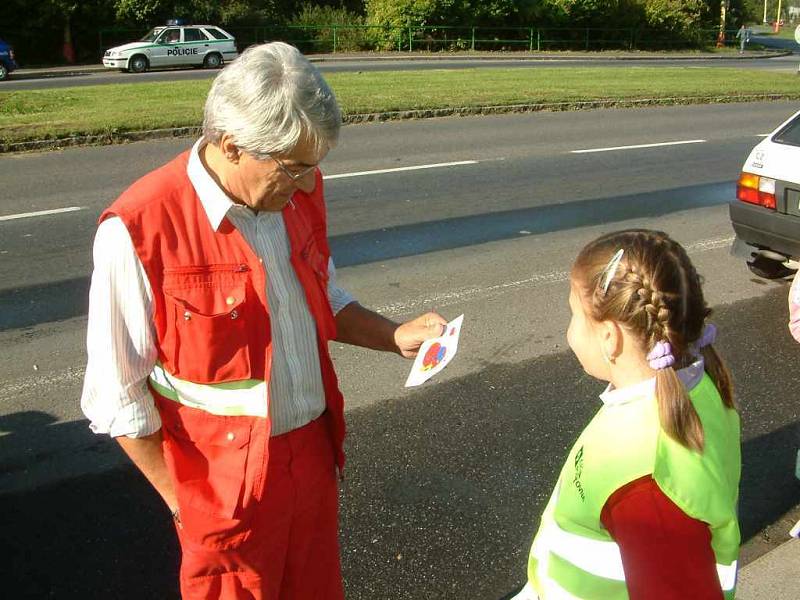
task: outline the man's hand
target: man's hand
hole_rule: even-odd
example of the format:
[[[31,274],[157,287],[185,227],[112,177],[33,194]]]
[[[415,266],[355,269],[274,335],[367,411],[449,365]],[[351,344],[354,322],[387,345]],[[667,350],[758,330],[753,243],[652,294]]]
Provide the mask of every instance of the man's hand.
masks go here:
[[[423,342],[429,339],[441,336],[445,330],[447,322],[442,316],[434,312],[430,312],[420,316],[397,327],[394,333],[394,340],[400,354],[406,358],[414,358]]]
[[[378,350],[394,352],[408,358],[415,357],[421,344],[428,339],[442,335],[447,321],[437,313],[430,312],[402,324],[398,324],[362,306],[356,302],[351,302],[336,315],[337,331],[337,341]]]

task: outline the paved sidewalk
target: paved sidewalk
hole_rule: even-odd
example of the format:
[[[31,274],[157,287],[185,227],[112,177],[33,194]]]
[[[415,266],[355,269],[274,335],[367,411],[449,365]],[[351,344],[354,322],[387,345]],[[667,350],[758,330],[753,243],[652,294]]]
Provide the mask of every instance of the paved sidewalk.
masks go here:
[[[790,539],[771,551],[745,566],[739,573],[736,600],[797,600],[800,596],[800,539]]]

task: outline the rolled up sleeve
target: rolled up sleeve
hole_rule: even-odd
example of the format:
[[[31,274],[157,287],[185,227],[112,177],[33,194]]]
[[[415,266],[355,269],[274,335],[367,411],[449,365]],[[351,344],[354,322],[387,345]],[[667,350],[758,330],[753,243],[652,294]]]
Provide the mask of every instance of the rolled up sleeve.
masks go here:
[[[87,364],[81,400],[82,411],[90,421],[90,429],[96,433],[113,436],[142,437],[153,433],[162,427],[160,417],[146,383],[147,379],[157,359],[153,326],[152,292],[143,267],[134,250],[129,234],[119,218],[109,218],[98,227],[93,249],[94,267],[91,283],[87,335]]]
[[[336,269],[332,258],[329,258],[328,271],[329,276],[328,285],[328,295],[332,310],[335,316],[346,306],[355,301],[355,298],[343,288],[339,287],[336,278]]]

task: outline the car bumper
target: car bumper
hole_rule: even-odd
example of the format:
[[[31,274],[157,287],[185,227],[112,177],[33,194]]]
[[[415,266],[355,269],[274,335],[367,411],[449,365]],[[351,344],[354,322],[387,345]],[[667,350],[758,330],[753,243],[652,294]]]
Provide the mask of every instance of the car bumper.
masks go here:
[[[756,249],[767,249],[797,259],[800,255],[800,217],[780,213],[757,206],[748,204],[737,200],[730,203],[730,216],[733,228],[739,240]]]
[[[117,58],[103,57],[103,65],[108,68],[118,69],[122,69],[127,68],[128,58]]]
[[[11,60],[1,60],[2,64],[6,67],[7,72],[11,72],[17,69],[19,67],[18,66],[15,61]]]

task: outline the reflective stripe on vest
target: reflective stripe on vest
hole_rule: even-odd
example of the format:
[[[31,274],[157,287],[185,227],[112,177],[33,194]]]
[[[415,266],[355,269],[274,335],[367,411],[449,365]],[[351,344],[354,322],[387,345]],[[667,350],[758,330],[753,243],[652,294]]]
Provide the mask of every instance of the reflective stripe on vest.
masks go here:
[[[198,384],[177,378],[166,372],[160,364],[156,364],[149,377],[150,384],[161,396],[190,407],[199,409],[214,415],[227,416],[253,416],[266,418],[268,414],[267,385],[265,381],[253,379],[214,384]]]
[[[625,575],[619,547],[614,541],[605,541],[592,539],[562,530],[555,521],[552,520],[543,527],[541,534],[542,550],[552,552],[581,570],[602,578],[618,581],[625,581]],[[736,581],[737,561],[729,565],[716,564],[717,573],[723,591],[729,591],[734,589]]]

